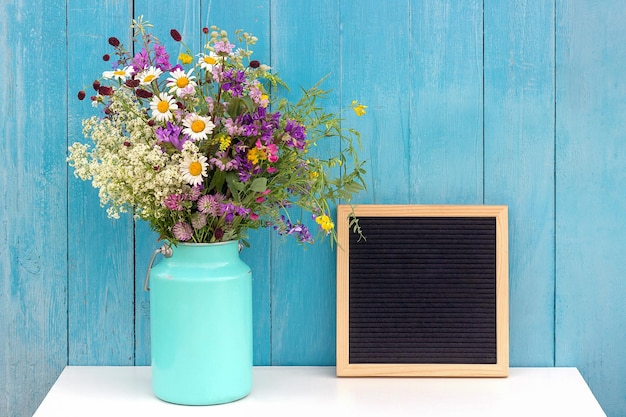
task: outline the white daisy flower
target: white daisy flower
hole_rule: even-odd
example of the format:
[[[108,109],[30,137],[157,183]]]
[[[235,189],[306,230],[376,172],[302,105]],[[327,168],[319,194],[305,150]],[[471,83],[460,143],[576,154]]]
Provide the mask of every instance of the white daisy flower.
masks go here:
[[[195,186],[202,184],[203,178],[207,176],[207,166],[208,168],[207,158],[203,155],[186,155],[180,165],[180,171],[184,180],[190,185]]]
[[[215,53],[211,51],[208,55],[203,53],[199,54],[198,53],[199,59],[198,64],[199,64],[201,68],[209,72],[213,70],[214,65],[216,65],[219,61],[219,56],[215,54]]]
[[[133,66],[128,66],[123,68],[119,68],[115,70],[109,71],[103,71],[103,77],[107,79],[111,79],[115,78],[123,82],[127,80],[126,79],[131,77],[134,70]]]
[[[208,135],[212,133],[212,131],[215,126],[209,117],[204,117],[199,115],[195,113],[192,113],[187,115],[183,121],[184,128],[182,133],[187,135],[193,140],[201,140],[206,139]]]
[[[193,69],[192,67],[186,74],[182,69],[178,68],[169,74],[172,76],[168,78],[166,86],[170,88],[169,92],[179,95],[179,90],[185,89],[185,88],[190,86],[195,88],[197,85],[195,81],[196,77],[192,75]]]
[[[151,66],[146,70],[140,73],[137,77],[137,79],[139,79],[141,85],[149,85],[151,82],[156,80],[163,73],[161,69]]]
[[[170,120],[174,117],[172,111],[178,110],[178,107],[173,96],[169,95],[166,93],[160,93],[158,96],[154,95],[150,103],[150,107],[152,112],[152,116],[158,121],[161,122]]]

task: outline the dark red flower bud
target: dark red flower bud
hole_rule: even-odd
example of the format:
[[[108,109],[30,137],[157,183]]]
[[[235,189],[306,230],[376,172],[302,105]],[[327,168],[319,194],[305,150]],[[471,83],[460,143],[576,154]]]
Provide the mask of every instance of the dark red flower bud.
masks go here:
[[[118,47],[120,45],[120,41],[115,37],[110,37],[108,40],[108,42],[111,46],[116,47]]]
[[[250,67],[253,68],[258,68],[260,66],[260,62],[257,60],[252,60],[249,64]]]
[[[186,107],[182,102],[178,102],[176,103],[178,108],[182,110],[186,109]]]
[[[157,171],[161,168],[159,166],[155,166],[153,167],[154,171]]]
[[[109,107],[106,107],[104,110],[104,112],[106,115],[110,115],[111,113],[111,111]]]
[[[95,90],[97,91],[101,85],[99,80],[95,80],[92,85],[94,89]]]
[[[182,39],[182,37],[180,33],[175,29],[171,29],[170,34],[173,39],[178,42],[180,42]]]
[[[110,55],[108,54],[104,54],[102,58],[105,62],[110,60]]]
[[[208,34],[209,32],[209,28],[207,27],[203,27],[202,31],[203,31],[204,34]]]
[[[126,147],[130,147],[131,145],[131,143],[127,141],[123,142],[123,145]]]
[[[153,97],[153,93],[149,91],[142,89],[137,89],[135,92],[136,96],[142,98],[149,98]]]
[[[90,97],[91,101],[96,101],[97,99],[97,97],[96,96],[92,96]]]
[[[224,231],[220,228],[217,228],[214,233],[214,236],[216,240],[221,240],[224,235]]]
[[[99,94],[100,94],[104,96],[108,96],[112,95],[114,91],[112,87],[108,86],[100,86],[98,90]]]
[[[81,90],[80,92],[79,90],[77,97],[78,95],[78,99],[82,101],[83,100],[85,99],[86,95],[85,91]]]
[[[139,80],[133,79],[129,79],[125,81],[125,85],[131,88],[135,88],[139,86],[140,82]]]
[[[151,120],[148,120],[147,124],[152,127],[153,126],[155,125],[155,121],[153,119],[149,119]]]

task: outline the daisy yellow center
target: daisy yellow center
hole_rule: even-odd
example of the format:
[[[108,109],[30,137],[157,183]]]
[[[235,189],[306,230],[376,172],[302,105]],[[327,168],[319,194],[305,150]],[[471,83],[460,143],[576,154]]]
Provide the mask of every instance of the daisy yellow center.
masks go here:
[[[205,127],[205,123],[201,120],[194,120],[191,124],[191,129],[194,133],[198,133],[204,131]]]
[[[192,176],[196,176],[200,175],[202,171],[202,167],[201,163],[197,161],[194,161],[190,163],[189,168],[189,172]]]
[[[148,83],[152,81],[156,78],[155,75],[151,74],[145,76],[144,81],[146,83]]]
[[[169,109],[169,102],[165,101],[160,101],[157,105],[157,110],[161,113],[166,113]]]
[[[125,75],[125,71],[123,70],[116,70],[115,72],[114,70],[114,75],[120,76],[124,76]]]
[[[205,56],[204,59],[204,61],[206,64],[213,65],[217,63],[217,60],[214,58],[210,56]]]
[[[178,88],[182,88],[186,87],[189,83],[189,79],[186,77],[181,77],[177,79],[176,84]]]

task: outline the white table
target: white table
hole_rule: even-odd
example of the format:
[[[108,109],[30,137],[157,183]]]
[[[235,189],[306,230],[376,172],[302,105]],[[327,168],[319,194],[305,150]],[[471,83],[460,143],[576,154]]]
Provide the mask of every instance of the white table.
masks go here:
[[[234,403],[206,407],[173,405],[159,400],[151,393],[151,367],[89,367],[67,366],[38,409],[33,417],[98,417],[149,416],[153,417],[222,416],[295,416],[299,415],[329,417],[340,416],[423,416],[427,417],[446,416],[480,417],[499,416],[583,416],[587,417],[606,416],[576,368],[511,368],[509,378],[337,378],[334,367],[255,367],[253,389],[247,397]]]

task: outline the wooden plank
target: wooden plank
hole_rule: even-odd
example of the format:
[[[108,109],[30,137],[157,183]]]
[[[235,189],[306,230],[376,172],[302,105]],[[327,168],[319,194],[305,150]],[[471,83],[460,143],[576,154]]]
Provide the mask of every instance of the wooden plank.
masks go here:
[[[396,67],[395,61],[389,61],[393,67],[388,70],[401,73],[400,85],[390,91],[403,92],[409,84],[410,134],[410,147],[398,156],[404,159],[410,154],[410,186],[394,190],[401,196],[410,195],[410,203],[437,204],[479,204],[483,202],[483,101],[482,66],[483,2],[478,0],[458,2],[454,1],[429,0],[410,3],[411,33],[409,38],[390,38],[397,48],[409,48],[411,62],[410,71],[406,72],[402,66]],[[400,103],[390,106],[394,112],[404,114],[404,107]],[[393,201],[402,198],[391,194]],[[393,93],[390,97],[404,96]]]
[[[335,353],[335,293],[334,254],[327,242],[319,242],[305,248],[299,246],[291,237],[283,238],[271,231],[271,245],[272,365],[334,365]],[[335,111],[339,110],[339,87],[340,79],[339,48],[340,37],[339,0],[327,0],[312,2],[272,2],[271,19],[271,66],[291,88],[290,92],[280,92],[292,102],[300,98],[300,88],[310,88],[328,74],[322,88],[334,91],[323,104],[327,110]],[[293,209],[292,214],[309,226],[315,235],[317,227],[308,214]],[[339,150],[335,144],[321,143],[310,152],[322,155]]]
[[[134,17],[141,16],[155,27],[150,31],[162,42],[170,56],[170,63],[175,64],[180,53],[184,52],[183,47],[171,38],[170,29],[176,29],[181,33],[184,43],[194,51],[200,51],[200,47],[203,37],[200,19],[200,0],[185,0],[177,3],[177,7],[171,8],[171,2],[163,0],[134,0]],[[154,250],[159,248],[162,243],[157,241],[158,235],[150,229],[149,224],[139,219],[135,225],[134,253],[135,271],[134,325],[135,333],[135,365],[150,365],[150,314],[149,294],[143,288],[149,262]],[[141,46],[135,44],[135,52],[139,52]],[[156,263],[161,259],[160,255],[155,260]],[[167,14],[162,12],[168,10]],[[127,25],[131,24],[129,19]]]
[[[98,193],[90,184],[76,179],[70,169],[68,191],[69,220],[68,229],[68,257],[69,261],[68,314],[69,365],[130,365],[134,364],[133,285],[133,224],[131,215],[124,216],[118,220],[108,219],[105,211],[99,205]],[[77,91],[84,88],[89,96],[93,94],[92,83],[104,71],[110,69],[112,62],[104,63],[100,57],[113,51],[107,42],[108,37],[115,36],[128,45],[131,4],[116,2],[103,4],[97,1],[80,1],[68,1],[68,88],[71,98],[68,113],[68,132],[69,142],[83,141],[81,119],[99,113],[90,106],[89,99],[81,102],[75,99]]]
[[[410,121],[411,102],[410,91],[411,70],[409,63],[411,52],[407,45],[410,38],[410,1],[394,1],[393,7],[374,1],[361,1],[357,3],[341,1],[341,23],[342,27],[340,64],[342,107],[349,106],[354,99],[368,106],[367,115],[359,118],[351,111],[345,113],[348,124],[360,130],[363,140],[363,158],[368,161],[366,178],[368,190],[358,196],[358,202],[369,203],[406,203],[410,202],[411,176],[411,164],[416,163],[411,154]]]
[[[509,226],[511,231],[510,258],[511,365],[553,366],[554,338],[554,58],[554,7],[553,3],[517,0],[508,2],[490,2],[485,6],[484,21],[485,30],[484,57],[485,176],[485,204],[508,204],[511,213]]]
[[[67,126],[65,116],[67,108],[66,90],[65,5],[53,2],[33,7],[28,3],[3,2],[0,6],[0,26],[2,30],[0,76],[2,83],[0,90],[0,130],[3,136],[0,140],[0,187],[2,194],[0,205],[0,341],[0,415],[19,417],[31,416],[66,364],[67,301],[66,297],[67,279],[67,206],[66,201],[67,167],[65,163]]]
[[[626,57],[623,41],[626,37],[626,28],[623,23],[626,12],[626,3],[619,0],[599,2],[587,1],[572,2],[558,0],[556,4],[556,74],[557,78],[556,139],[556,202],[557,212],[556,235],[556,288],[555,365],[569,364],[578,367],[607,414],[620,417],[626,409],[626,363],[623,356],[626,343],[626,305],[623,300],[626,289],[624,251],[626,244],[626,223],[624,219],[626,172],[626,147],[623,140],[626,135],[626,77],[623,67]]]

